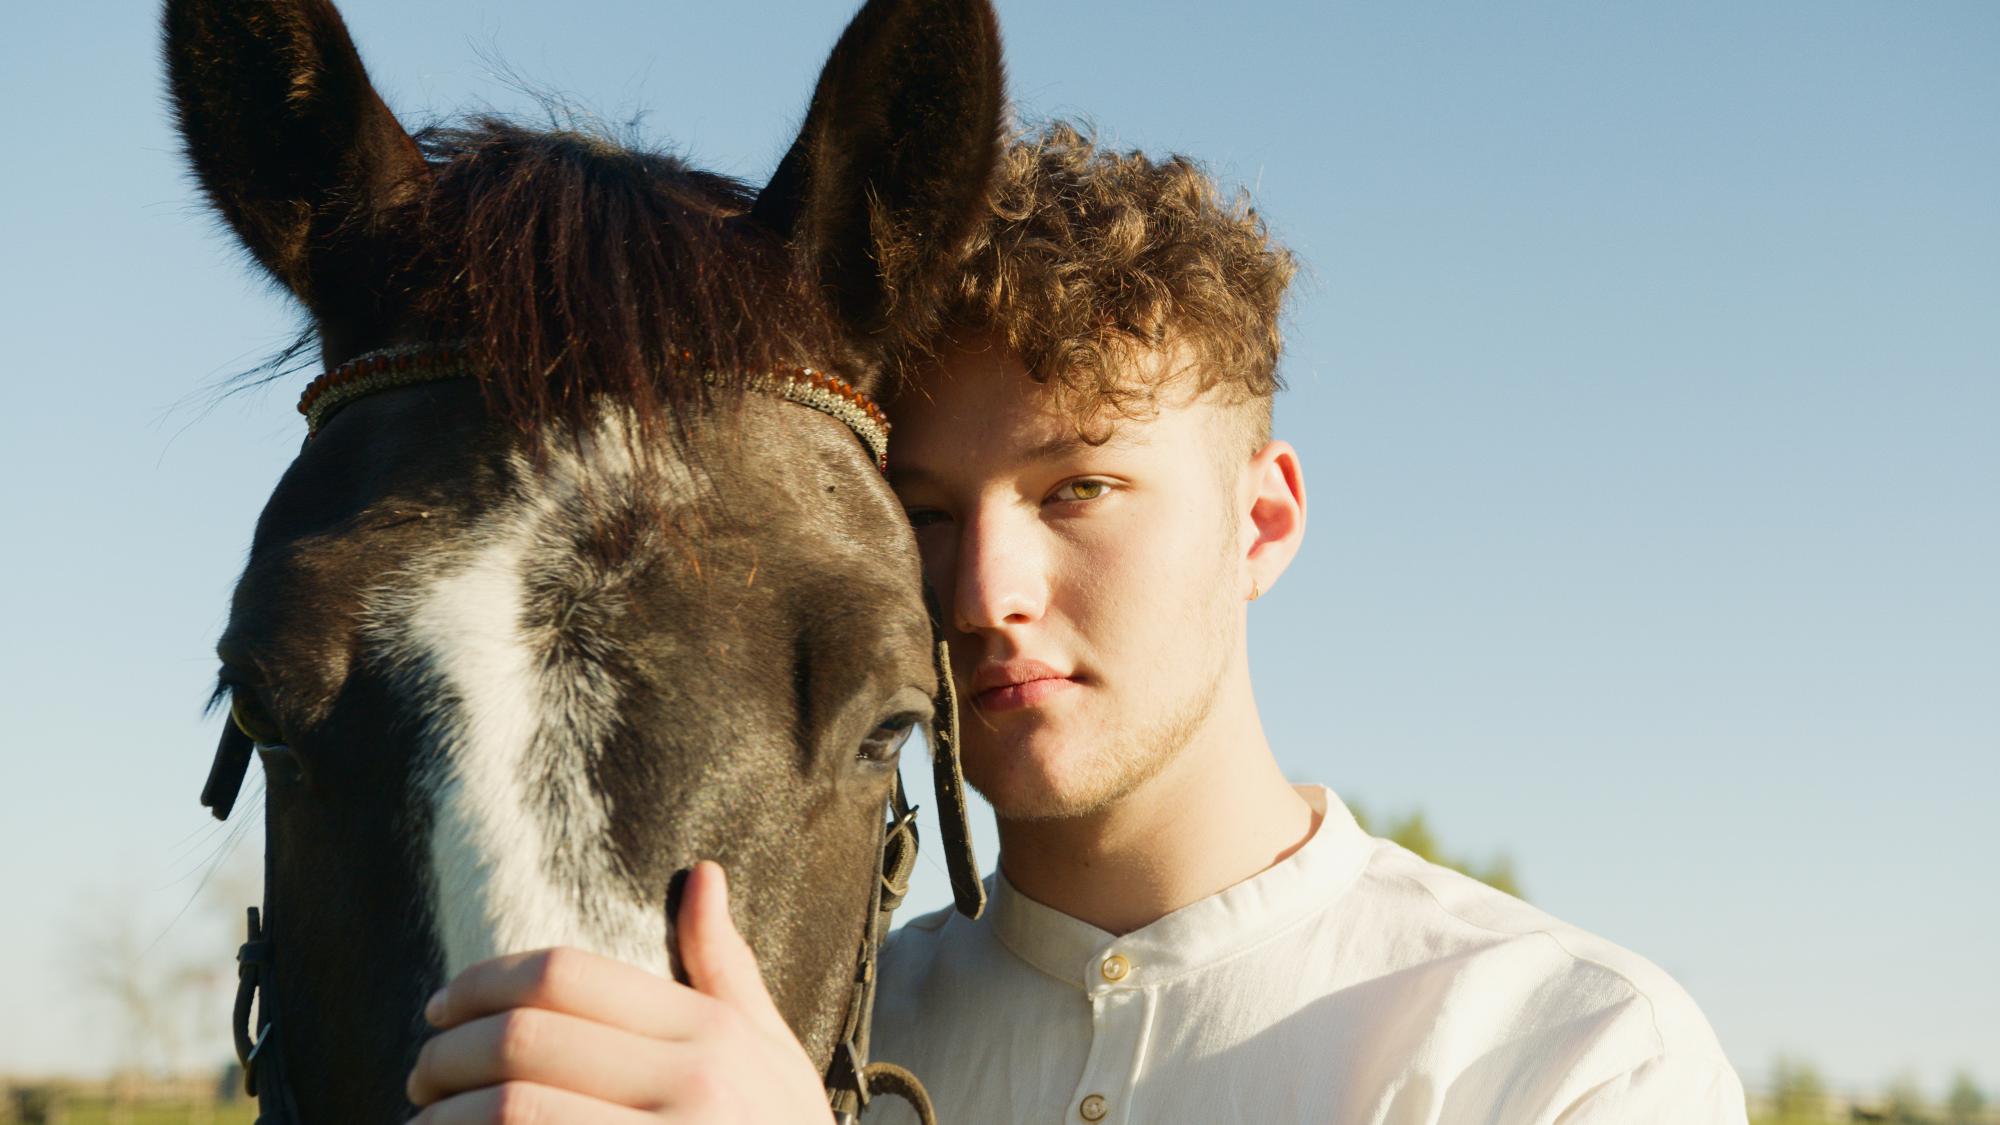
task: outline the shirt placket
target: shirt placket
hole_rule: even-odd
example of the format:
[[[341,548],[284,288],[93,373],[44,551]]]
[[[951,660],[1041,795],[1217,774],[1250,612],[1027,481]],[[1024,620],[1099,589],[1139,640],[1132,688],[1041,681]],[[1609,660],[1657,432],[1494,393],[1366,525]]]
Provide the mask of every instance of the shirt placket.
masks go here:
[[[1154,1003],[1143,981],[1144,965],[1114,943],[1094,956],[1085,968],[1086,992],[1091,1005],[1092,1039],[1083,1074],[1069,1101],[1063,1120],[1066,1125],[1124,1125],[1132,1120],[1131,1109],[1137,1082],[1143,1069]]]

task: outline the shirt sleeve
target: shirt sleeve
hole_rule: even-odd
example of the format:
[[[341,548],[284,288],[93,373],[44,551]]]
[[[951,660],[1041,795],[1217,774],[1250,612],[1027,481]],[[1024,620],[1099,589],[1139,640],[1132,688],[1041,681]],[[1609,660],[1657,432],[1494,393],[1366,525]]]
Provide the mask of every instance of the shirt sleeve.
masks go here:
[[[1727,1061],[1715,1057],[1683,1058],[1663,1054],[1592,1089],[1554,1118],[1557,1125],[1747,1125],[1746,1104],[1741,1082]]]

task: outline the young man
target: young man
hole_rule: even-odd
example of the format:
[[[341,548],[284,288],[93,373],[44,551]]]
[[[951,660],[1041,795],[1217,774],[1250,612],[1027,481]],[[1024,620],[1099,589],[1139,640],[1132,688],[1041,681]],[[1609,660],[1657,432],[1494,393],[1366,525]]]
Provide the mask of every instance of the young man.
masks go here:
[[[1246,607],[1277,582],[1303,540],[1307,499],[1297,452],[1270,436],[1280,304],[1294,267],[1246,206],[1225,201],[1192,164],[1107,153],[1059,125],[1011,147],[989,226],[950,297],[946,331],[908,347],[909,388],[897,400],[891,479],[907,508],[951,632],[967,777],[995,806],[1002,845],[987,915],[975,923],[943,911],[905,926],[882,954],[874,1055],[909,1066],[927,1083],[944,1122],[962,1123],[1215,1121],[1549,1125],[1743,1122],[1743,1092],[1706,1023],[1683,991],[1647,961],[1362,831],[1331,791],[1285,780],[1259,725],[1246,656]],[[440,1027],[410,1083],[427,1121],[495,1120],[509,1090],[531,1120],[825,1121],[817,1076],[765,997],[755,964],[729,924],[719,869],[704,864],[689,887],[680,934],[693,990],[581,954],[552,974],[544,954],[485,963],[455,979],[432,1015]],[[899,1101],[871,1106],[870,1122],[910,1121]],[[526,1008],[554,1014],[508,1025],[494,1014]]]
[[[1484,885],[1365,835],[1331,792],[1285,781],[1259,724],[1246,655],[1246,606],[1278,581],[1303,539],[1307,499],[1296,451],[1269,438],[1279,303],[1292,266],[1248,209],[1226,203],[1192,165],[1103,152],[1060,125],[1011,150],[993,222],[956,289],[951,332],[898,402],[892,476],[951,624],[957,678],[971,706],[962,731],[967,776],[995,807],[1002,846],[988,914],[976,923],[942,911],[904,927],[883,955],[876,1053],[915,1069],[950,1122],[1741,1122],[1742,1088],[1692,1000],[1655,966]]]

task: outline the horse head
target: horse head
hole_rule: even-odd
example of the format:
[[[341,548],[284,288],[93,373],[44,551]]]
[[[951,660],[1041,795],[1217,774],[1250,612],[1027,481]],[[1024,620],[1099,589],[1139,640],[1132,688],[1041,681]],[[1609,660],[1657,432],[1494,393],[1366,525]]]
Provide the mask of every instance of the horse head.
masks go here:
[[[831,52],[798,139],[761,191],[594,135],[528,129],[489,117],[411,135],[376,94],[340,17],[328,0],[168,0],[164,28],[173,102],[198,184],[250,256],[305,308],[334,382],[410,359],[454,377],[381,382],[323,412],[259,518],[222,641],[219,698],[230,706],[211,796],[224,815],[253,744],[266,761],[268,947],[285,1030],[274,1049],[304,1117],[345,1123],[408,1115],[402,1082],[424,1037],[423,1000],[460,968],[503,952],[572,944],[670,973],[667,890],[676,873],[706,856],[731,870],[734,909],[778,1003],[810,1053],[830,1061],[849,1005],[901,738],[930,715],[938,684],[917,556],[899,506],[838,405],[815,413],[765,389],[802,380],[860,410],[885,379],[875,340],[920,326],[985,202],[1003,111],[997,33],[987,0],[869,0]]]

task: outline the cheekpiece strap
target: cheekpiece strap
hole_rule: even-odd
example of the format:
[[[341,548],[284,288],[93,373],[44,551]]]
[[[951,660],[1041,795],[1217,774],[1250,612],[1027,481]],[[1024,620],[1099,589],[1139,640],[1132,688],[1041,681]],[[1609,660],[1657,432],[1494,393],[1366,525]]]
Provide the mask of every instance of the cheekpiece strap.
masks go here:
[[[980,918],[986,903],[985,888],[973,853],[960,748],[960,710],[953,674],[949,647],[945,637],[941,606],[931,585],[925,582],[925,597],[933,622],[933,654],[938,686],[930,735],[932,741],[934,785],[938,801],[937,814],[956,910],[968,919]]]

